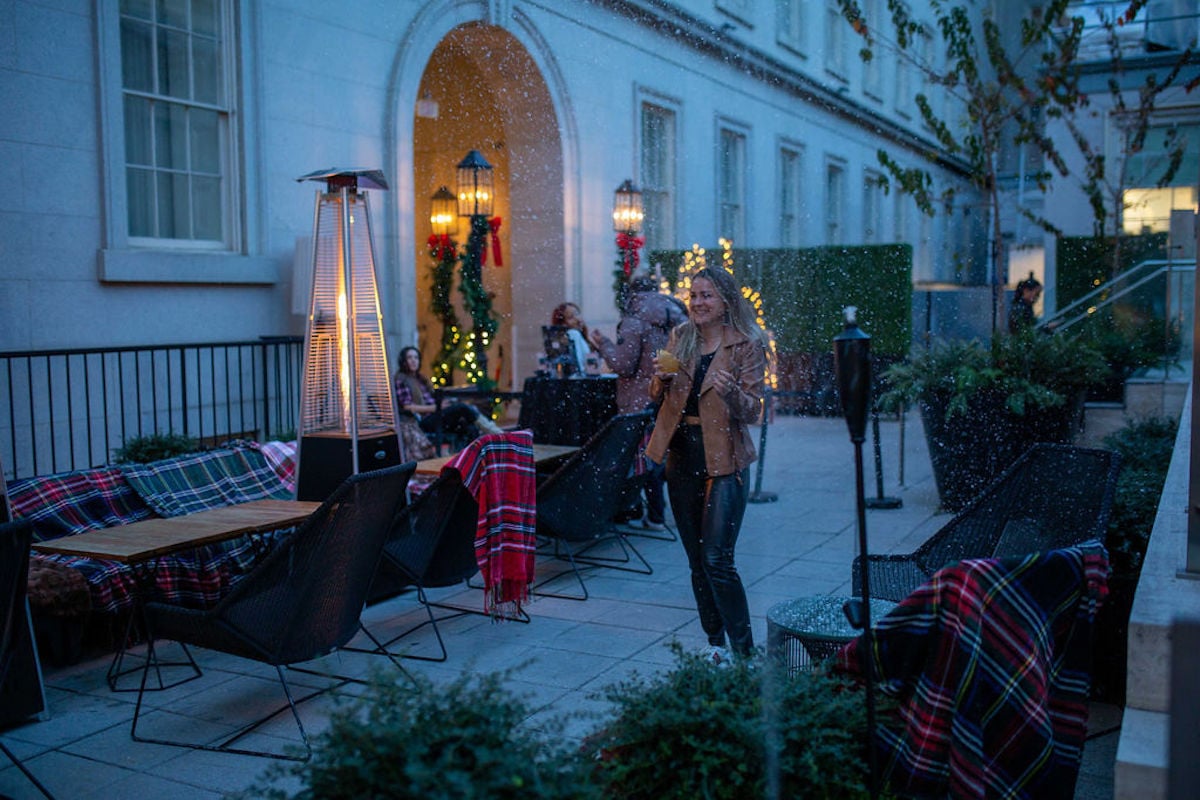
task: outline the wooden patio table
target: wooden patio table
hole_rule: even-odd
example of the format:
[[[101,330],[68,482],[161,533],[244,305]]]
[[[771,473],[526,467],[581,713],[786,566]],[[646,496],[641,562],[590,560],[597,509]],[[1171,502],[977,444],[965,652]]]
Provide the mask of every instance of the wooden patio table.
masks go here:
[[[319,502],[264,499],[174,517],[148,519],[128,524],[90,531],[32,545],[32,549],[40,553],[87,557],[132,565],[138,585],[137,599],[140,606],[148,592],[147,582],[154,580],[139,568],[159,557],[250,534],[294,526],[304,521],[320,506]],[[111,691],[135,691],[137,687],[117,689],[119,678],[138,669],[121,670],[134,618],[131,614],[125,637],[110,666],[107,678]],[[156,671],[158,684],[155,689],[170,688],[200,676],[200,671],[185,646],[186,662],[158,662],[155,667],[190,666],[194,674],[170,684],[165,684],[160,671]]]

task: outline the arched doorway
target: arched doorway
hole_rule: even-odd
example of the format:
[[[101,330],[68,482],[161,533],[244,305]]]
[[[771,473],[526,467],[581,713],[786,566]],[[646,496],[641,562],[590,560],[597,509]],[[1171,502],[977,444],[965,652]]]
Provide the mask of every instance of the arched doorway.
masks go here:
[[[432,196],[442,184],[454,189],[455,166],[470,149],[478,149],[493,166],[496,197],[494,214],[503,220],[499,231],[504,265],[497,267],[491,257],[484,269],[484,286],[493,297],[493,306],[501,325],[488,354],[489,373],[507,388],[535,369],[535,352],[541,349],[541,329],[564,290],[563,159],[559,126],[548,86],[524,46],[506,30],[473,22],[451,30],[434,49],[420,80],[413,124],[413,174],[416,265],[417,328],[426,365],[439,352],[441,324],[432,311],[432,261],[426,243],[431,232],[429,214]],[[470,316],[464,312],[456,273],[452,295],[461,325],[470,326]],[[458,242],[465,245],[468,221],[460,219]],[[461,370],[453,378],[461,383]]]

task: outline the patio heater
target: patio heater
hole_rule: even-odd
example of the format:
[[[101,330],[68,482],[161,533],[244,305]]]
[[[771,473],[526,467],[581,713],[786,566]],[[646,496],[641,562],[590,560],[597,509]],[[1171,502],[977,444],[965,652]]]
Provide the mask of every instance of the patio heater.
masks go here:
[[[300,401],[297,499],[324,501],[348,475],[401,463],[376,280],[368,198],[360,189],[388,189],[380,170],[334,169],[313,172],[296,179],[325,182],[325,190],[317,192],[312,243],[312,290],[305,342],[305,359]]]

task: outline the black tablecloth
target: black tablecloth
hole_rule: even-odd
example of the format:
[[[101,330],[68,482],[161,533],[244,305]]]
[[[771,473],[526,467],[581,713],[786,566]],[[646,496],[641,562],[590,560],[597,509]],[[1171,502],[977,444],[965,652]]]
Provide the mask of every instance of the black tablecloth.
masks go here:
[[[520,427],[532,429],[534,441],[538,443],[581,446],[610,419],[617,413],[615,377],[551,378],[532,377],[525,380],[519,420]]]

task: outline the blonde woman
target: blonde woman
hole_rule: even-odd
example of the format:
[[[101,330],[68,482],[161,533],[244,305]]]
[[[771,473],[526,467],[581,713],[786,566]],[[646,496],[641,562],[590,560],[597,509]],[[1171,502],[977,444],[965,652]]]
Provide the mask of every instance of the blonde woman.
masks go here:
[[[750,655],[754,648],[746,595],[733,559],[748,494],[748,466],[757,458],[748,427],[761,415],[766,354],[765,341],[751,308],[730,274],[721,269],[703,269],[693,277],[689,297],[689,320],[673,330],[665,351],[655,359],[655,373],[650,386],[651,399],[662,402],[646,453],[655,463],[666,462],[666,479],[671,508],[690,567],[692,584],[702,626],[710,642],[704,657],[719,665],[729,663],[730,653],[741,658]]]

